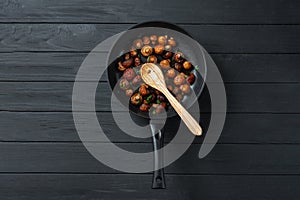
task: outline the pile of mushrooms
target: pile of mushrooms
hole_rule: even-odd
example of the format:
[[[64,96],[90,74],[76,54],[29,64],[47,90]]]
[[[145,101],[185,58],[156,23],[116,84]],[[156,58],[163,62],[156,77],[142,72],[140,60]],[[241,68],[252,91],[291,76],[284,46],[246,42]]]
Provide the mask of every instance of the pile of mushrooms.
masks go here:
[[[189,95],[191,88],[190,86],[195,82],[195,76],[192,71],[194,67],[185,57],[183,53],[178,51],[172,53],[172,49],[176,46],[176,42],[174,38],[167,35],[160,36],[154,35],[149,36],[144,36],[133,41],[130,52],[123,55],[121,60],[118,64],[118,70],[122,73],[122,78],[119,83],[119,87],[124,91],[126,95],[130,97],[131,105],[138,106],[141,111],[148,112],[150,108],[153,108],[152,113],[160,113],[163,109],[168,109],[169,103],[163,94],[143,82],[139,70],[141,65],[145,63],[157,63],[161,68],[165,76],[167,87],[174,96],[180,101],[184,98],[185,95]]]

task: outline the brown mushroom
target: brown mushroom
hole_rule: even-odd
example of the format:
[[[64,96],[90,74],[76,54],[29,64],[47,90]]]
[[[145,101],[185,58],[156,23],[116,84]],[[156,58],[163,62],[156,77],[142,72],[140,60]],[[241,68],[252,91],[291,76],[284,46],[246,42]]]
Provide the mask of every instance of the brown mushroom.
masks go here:
[[[127,89],[125,93],[127,97],[128,95],[129,97],[133,94],[133,90],[131,89]]]
[[[143,100],[142,96],[138,93],[136,93],[132,95],[130,99],[131,103],[134,105],[140,105],[141,104]]]
[[[141,49],[143,45],[143,41],[140,39],[138,39],[133,42],[133,47],[137,49]]]
[[[139,57],[136,57],[134,60],[134,66],[136,66],[136,67],[141,65],[141,61]]]
[[[174,56],[174,59],[175,61],[180,63],[183,62],[184,58],[184,57],[183,53],[179,52],[176,52]]]
[[[140,85],[139,92],[142,96],[148,95],[149,94],[149,90],[146,88],[149,87],[145,84],[141,84],[143,85]]]
[[[171,58],[173,54],[172,52],[168,51],[162,56],[166,59]]]
[[[174,78],[176,76],[176,72],[175,69],[171,68],[172,69],[168,69],[166,73],[166,76],[170,78]]]
[[[124,78],[128,80],[132,80],[135,76],[136,75],[135,71],[131,68],[128,68],[124,71],[123,76]]]
[[[143,39],[143,44],[146,45],[150,44],[150,38],[148,36],[144,36]]]
[[[176,63],[175,62],[174,67],[178,72],[180,72],[182,68],[182,64],[178,63]]]
[[[145,112],[149,111],[150,106],[147,104],[143,103],[140,107],[139,109],[143,112]]]
[[[168,60],[162,60],[160,63],[161,68],[166,69],[168,69],[170,66],[170,61]]]
[[[155,43],[156,45],[157,37],[156,35],[151,35],[150,38],[151,42],[154,46]]]
[[[130,54],[132,57],[133,57],[137,56],[137,50],[135,49],[131,49]]]
[[[183,84],[185,80],[185,77],[180,74],[178,75],[174,78],[174,84],[178,86],[179,85]]]
[[[194,83],[195,79],[195,75],[192,73],[191,73],[186,80],[187,80],[187,82],[191,85]]]
[[[119,83],[119,85],[122,90],[127,90],[130,86],[130,82],[129,84],[128,80],[124,79],[121,79]]]
[[[151,55],[147,58],[147,62],[152,63],[157,63],[157,57],[155,55]]]
[[[142,82],[142,79],[140,75],[138,75],[134,77],[132,81],[132,85],[136,86]]]
[[[164,47],[166,51],[171,51],[172,50],[172,46],[170,45],[165,45],[165,47]]]
[[[165,45],[167,41],[167,40],[166,36],[159,36],[158,39],[158,43],[162,45]]]
[[[126,60],[130,59],[130,54],[128,53],[127,52],[124,56],[125,61]]]
[[[154,48],[155,53],[158,54],[162,54],[164,50],[164,46],[159,44],[160,45],[156,45]]]
[[[153,52],[153,48],[151,46],[147,45],[143,47],[141,51],[142,55],[146,57],[150,56]]]
[[[122,62],[122,65],[126,68],[127,68],[131,66],[133,62],[133,58],[130,58]]]
[[[183,64],[184,69],[189,70],[190,69],[192,65],[189,61],[185,61]]]
[[[188,94],[190,91],[190,86],[188,84],[184,84],[180,86],[180,90],[185,94]]]
[[[123,66],[121,62],[122,61],[118,62],[118,70],[121,71],[125,71],[126,69],[127,68]]]
[[[176,42],[173,37],[170,37],[169,41],[168,39],[168,44],[172,46],[173,47],[177,46],[176,45]]]

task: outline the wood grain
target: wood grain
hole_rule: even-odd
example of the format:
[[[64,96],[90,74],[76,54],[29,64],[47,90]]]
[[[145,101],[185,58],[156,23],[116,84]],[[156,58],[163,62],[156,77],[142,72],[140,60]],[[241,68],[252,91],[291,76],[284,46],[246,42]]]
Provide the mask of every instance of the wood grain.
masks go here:
[[[73,86],[73,82],[26,82],[22,83],[10,82],[1,82],[0,85],[1,89],[0,94],[0,110],[5,111],[71,111],[71,103]],[[300,88],[300,84],[226,84],[227,98],[228,105],[227,112],[263,112],[286,113],[299,113],[300,109],[299,105],[300,97],[298,92]],[[98,86],[98,90],[96,96],[96,107],[97,111],[110,111],[110,101],[111,91],[107,83],[101,82]],[[209,107],[210,105],[208,91],[205,89],[199,100],[202,111],[206,112],[210,110]],[[82,107],[79,111],[89,111]],[[83,105],[82,102],[78,102],[78,103]]]
[[[299,177],[295,176],[280,176],[276,175],[268,176],[243,176],[221,175],[217,176],[211,175],[190,175],[192,176],[170,175],[166,176],[168,187],[166,190],[154,190],[150,188],[152,175],[130,175],[90,174],[86,175],[80,174],[66,174],[68,175],[55,174],[51,175],[47,174],[2,175],[0,177],[1,192],[3,200],[28,200],[26,199],[38,200],[42,199],[47,200],[58,199],[62,200],[87,199],[119,200],[121,196],[123,200],[142,199],[146,199],[144,194],[147,194],[147,199],[152,200],[162,200],[166,199],[183,200],[189,200],[198,198],[216,200],[227,198],[243,199],[247,200],[258,199],[267,199],[280,200],[285,199],[296,200],[300,193],[298,189],[299,181]]]
[[[198,159],[198,153],[201,145],[197,144],[193,144],[183,156],[165,169],[165,173],[188,174],[286,174],[300,174],[299,166],[300,162],[300,149],[299,145],[256,144],[217,144],[211,153],[203,159]],[[104,165],[98,161],[91,155],[87,151],[81,142],[77,144],[71,143],[1,143],[0,148],[0,157],[1,161],[0,170],[1,173],[50,173],[78,173],[82,172],[87,173],[123,173],[112,169]],[[127,144],[125,143],[114,143],[119,147],[132,152],[147,152],[152,151],[152,144],[136,143]],[[123,162],[141,162],[132,157]],[[105,152],[104,156],[112,156],[109,152]],[[280,162],[273,161],[280,158]],[[190,167],[185,167],[188,162]],[[179,148],[183,144],[177,144]]]
[[[299,69],[300,57],[298,54],[211,54],[212,57],[216,63],[225,82],[235,83],[236,82],[257,83],[267,82],[300,82],[300,67]],[[13,53],[2,53],[0,57],[0,81],[74,81],[77,72],[87,53],[45,53],[37,52],[33,53],[29,52],[22,53],[17,52]],[[106,73],[103,79],[107,80]],[[103,67],[106,65],[103,61]],[[90,80],[94,79],[88,78]]]
[[[98,44],[102,41],[111,36],[127,29],[133,25],[131,24],[43,24],[0,24],[0,52],[37,51],[52,51],[57,52],[61,51],[84,52],[89,52]],[[300,25],[268,25],[266,26],[258,25],[184,25],[182,27],[192,35],[198,42],[204,46],[209,53],[300,53],[300,45],[294,45],[299,43]]]
[[[242,114],[227,114],[224,128],[221,136],[218,142],[222,144],[235,143],[255,143],[260,144],[281,143],[299,144],[300,140],[298,132],[300,128],[299,120],[300,114]],[[15,141],[26,142],[36,141],[47,142],[80,142],[79,138],[76,131],[73,120],[72,113],[68,112],[0,112],[0,140],[11,142]],[[141,139],[129,136],[122,131],[115,123],[111,114],[102,112],[97,113],[99,122],[105,133],[112,142],[151,142],[151,138],[145,139]],[[175,119],[167,123],[166,128],[165,141],[167,142],[171,140],[177,129],[173,124]],[[201,114],[201,124],[205,130],[207,130],[210,114]],[[194,143],[201,143],[204,137],[200,137],[195,139]],[[273,128],[276,123],[276,129]]]
[[[57,0],[48,0],[41,2],[37,0],[21,0],[15,1],[5,0],[0,3],[0,22],[72,22],[76,23],[80,22],[121,23],[135,23],[150,20],[164,20],[179,23],[208,23],[227,24],[231,23],[246,24],[284,24],[299,23],[300,16],[297,8],[299,8],[299,1],[295,0],[277,1],[243,0],[245,1],[223,0],[212,0],[190,1],[186,2],[182,1],[173,1],[169,0],[165,1],[152,0],[143,2],[136,0],[127,1],[109,0],[101,0],[103,1],[91,0],[87,1],[81,0],[66,1],[62,2]],[[151,12],[144,11],[151,8]]]

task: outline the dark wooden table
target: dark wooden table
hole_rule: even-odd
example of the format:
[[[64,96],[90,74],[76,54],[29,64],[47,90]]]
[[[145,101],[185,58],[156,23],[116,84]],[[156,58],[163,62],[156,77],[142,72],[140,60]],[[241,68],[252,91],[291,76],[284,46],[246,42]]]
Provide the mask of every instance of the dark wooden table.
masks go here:
[[[34,199],[38,200],[115,199],[193,199],[290,199],[300,199],[300,83],[300,1],[294,0],[241,0],[158,1],[82,0],[63,1],[53,0],[0,0],[0,179],[0,199],[21,200]],[[197,156],[202,139],[196,139],[194,143],[180,159],[166,168],[167,190],[151,190],[152,174],[129,174],[116,171],[101,164],[88,153],[77,136],[71,113],[71,97],[74,78],[81,63],[91,49],[109,36],[124,30],[137,23],[148,20],[164,20],[179,24],[207,49],[217,64],[225,82],[228,100],[228,113],[226,122],[221,138],[212,152],[206,158],[199,160]],[[138,140],[125,135],[113,125],[113,121],[107,106],[109,90],[105,81],[100,83],[104,89],[98,112],[99,118],[107,134],[112,141],[125,148],[151,150],[151,140]],[[208,95],[204,93],[201,98]]]

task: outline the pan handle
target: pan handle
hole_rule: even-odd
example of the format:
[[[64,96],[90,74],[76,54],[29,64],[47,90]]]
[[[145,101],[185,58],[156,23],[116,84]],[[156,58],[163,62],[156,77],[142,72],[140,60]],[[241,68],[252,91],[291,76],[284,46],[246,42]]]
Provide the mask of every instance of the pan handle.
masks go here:
[[[161,122],[160,122],[156,120],[150,120],[150,124],[152,135],[153,144],[154,156],[154,169],[158,169],[153,171],[153,177],[152,188],[155,189],[162,189],[166,188],[164,173],[164,168],[162,167],[163,163],[163,152],[157,150],[162,149],[164,141],[164,128],[160,129],[161,127]]]

